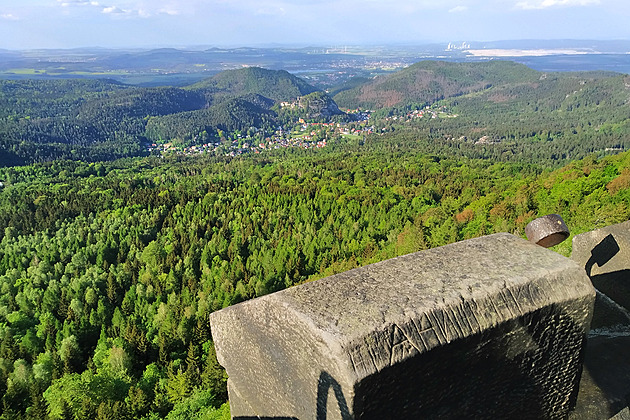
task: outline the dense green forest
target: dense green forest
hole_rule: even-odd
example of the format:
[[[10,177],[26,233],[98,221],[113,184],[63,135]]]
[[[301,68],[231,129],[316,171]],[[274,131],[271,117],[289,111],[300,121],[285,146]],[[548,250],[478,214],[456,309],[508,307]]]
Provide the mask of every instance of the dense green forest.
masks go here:
[[[492,159],[498,161],[533,162],[547,166],[556,166],[596,153],[600,156],[630,149],[630,78],[626,75],[610,73],[540,73],[509,62],[494,69],[500,76],[488,79],[488,86],[470,93],[462,92],[434,102],[427,98],[417,97],[388,108],[380,108],[372,114],[371,121],[376,128],[376,132],[388,137],[393,143],[429,153],[446,153],[450,155]],[[447,110],[436,117],[416,118],[408,117],[412,111],[427,108],[434,110]],[[445,80],[443,67],[450,63],[441,63],[432,76],[436,80]],[[417,68],[413,66],[399,73],[419,72],[421,77],[427,77],[426,66]]]
[[[627,76],[605,73],[544,74],[513,63],[419,63],[393,75],[341,89],[333,99],[288,73],[253,68],[227,72],[186,88],[137,88],[110,81],[0,81],[0,419],[229,419],[225,373],[216,360],[208,318],[212,312],[244,300],[399,255],[495,232],[509,232],[522,236],[527,223],[540,215],[559,213],[574,234],[630,219],[630,152],[620,152],[630,147],[630,81]],[[327,123],[328,144],[322,149],[287,148],[233,157],[222,155],[147,154],[146,142],[222,142],[251,135],[264,136],[281,125],[301,127],[304,119]],[[369,122],[339,111],[335,100],[352,108],[373,107]],[[568,256],[570,239],[555,249]]]
[[[242,69],[222,72],[213,77],[197,83],[191,86],[192,89],[200,89],[240,96],[248,94],[258,94],[276,101],[289,101],[316,91],[318,90],[303,80],[283,70],[277,71],[254,67],[248,67]]]
[[[263,157],[225,158],[145,158],[93,164],[63,161],[1,170],[0,217],[0,362],[1,418],[143,418],[148,419],[219,418],[227,413],[225,377],[215,358],[208,321],[209,313],[240,301],[390,257],[498,231],[522,234],[525,224],[537,216],[553,212],[561,214],[575,233],[626,220],[630,217],[630,153],[602,159],[591,157],[551,172],[538,166],[439,156],[389,150],[386,142],[372,151],[356,146],[318,151],[291,151]]]
[[[361,107],[371,109],[379,109],[415,103],[432,103],[445,98],[459,96],[468,93],[486,90],[492,86],[534,82],[539,78],[540,73],[523,65],[506,61],[498,61],[471,63],[457,63],[441,61],[422,61],[393,74],[378,77],[365,83],[337,93],[334,98],[339,105],[348,108]]]
[[[147,139],[159,143],[167,141],[176,141],[181,144],[197,144],[220,138],[219,130],[226,132],[240,131],[245,132],[252,129],[262,129],[268,131],[272,131],[276,124],[276,113],[271,110],[273,102],[259,95],[249,95],[242,97],[229,99],[209,108],[157,117],[149,117],[144,131]]]

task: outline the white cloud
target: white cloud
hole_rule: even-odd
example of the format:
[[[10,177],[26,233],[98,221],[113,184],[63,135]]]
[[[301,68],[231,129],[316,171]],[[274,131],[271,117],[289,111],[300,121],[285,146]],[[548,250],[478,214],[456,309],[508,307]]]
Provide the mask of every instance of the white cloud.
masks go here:
[[[160,9],[158,12],[161,14],[165,14],[173,16],[179,15],[181,13],[177,10],[169,9]]]
[[[152,1],[132,0],[110,0],[103,4],[99,1],[95,0],[56,0],[59,5],[68,10],[75,8],[84,8],[93,10],[112,17],[136,17],[147,18],[160,15],[175,16],[181,14],[181,10],[178,4],[170,0],[156,0]]]
[[[195,15],[198,11],[198,5],[196,1],[179,2],[174,0],[137,0],[131,1],[127,0],[126,7],[120,6],[126,10],[133,10],[136,15],[140,17],[147,18],[162,15],[175,16],[183,14],[187,11],[191,14]]]
[[[144,9],[129,9],[123,8],[116,6],[103,6],[101,12],[103,14],[111,16],[113,18],[138,18],[136,17],[144,18],[148,18],[154,15],[149,11]]]
[[[16,16],[10,13],[4,13],[6,14],[1,14],[0,17],[1,19],[8,20],[16,21],[20,19]]]
[[[468,10],[468,7],[459,5],[461,6],[458,6],[454,7],[449,10],[449,13],[458,13],[463,12]]]
[[[124,14],[128,12],[116,6],[107,6],[102,9],[102,13],[107,14]]]
[[[564,7],[581,6],[585,6],[599,4],[601,0],[529,0],[525,1],[522,1],[516,4],[516,7],[522,9],[526,10],[539,9],[544,9],[552,7]]]

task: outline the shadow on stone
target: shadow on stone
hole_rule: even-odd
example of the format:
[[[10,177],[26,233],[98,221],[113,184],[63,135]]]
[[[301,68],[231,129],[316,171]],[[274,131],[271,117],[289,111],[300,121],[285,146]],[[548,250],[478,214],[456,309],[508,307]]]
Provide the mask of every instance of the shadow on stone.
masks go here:
[[[595,302],[592,321],[591,322],[591,330],[597,330],[603,328],[617,328],[624,325],[630,325],[630,314],[622,309],[620,305],[598,290]]]
[[[630,337],[602,337],[590,337],[587,348],[578,404],[579,409],[571,415],[570,419],[580,419],[589,420],[608,419],[621,411],[628,406],[629,401],[630,365],[627,360],[627,353],[630,346]]]
[[[329,393],[330,393],[331,387],[340,413],[343,420],[352,420],[352,419],[341,385],[328,373],[324,371],[320,375],[317,387],[317,420],[326,420],[328,414],[327,410]],[[242,416],[238,417],[234,417],[234,420],[300,420],[294,417],[263,417]]]
[[[574,251],[576,261],[580,261],[598,292],[585,355],[584,367],[576,410],[570,414],[569,420],[602,420],[627,418],[623,413],[628,411],[628,405],[630,401],[630,361],[627,356],[630,349],[630,318],[627,311],[630,307],[630,262],[623,256],[627,254],[627,222],[598,231],[582,234],[580,240],[574,242]],[[600,240],[603,234],[608,234]],[[594,266],[600,267],[595,271]]]
[[[317,420],[326,420],[327,416],[327,408],[329,391],[332,387],[338,405],[339,411],[343,420],[352,420],[347,403],[340,385],[331,375],[326,372],[322,372],[319,378],[317,396]]]
[[[596,264],[601,267],[611,260],[620,251],[620,247],[612,234],[609,234],[591,250],[591,256],[586,263],[585,268],[587,275],[591,276],[592,268]]]
[[[393,418],[452,419],[483,419],[512,418],[517,419],[566,418],[567,412],[576,405],[583,351],[568,360],[557,355],[566,355],[569,349],[583,348],[585,339],[582,328],[574,323],[570,314],[565,313],[555,304],[529,314],[520,319],[507,322],[485,332],[449,344],[383,370],[359,383],[355,394],[359,397],[354,408],[355,418],[365,420]],[[573,384],[571,394],[549,391],[559,384]],[[539,352],[538,348],[548,348],[550,352]],[[498,341],[497,337],[509,337]]]
[[[590,276],[592,282],[595,288],[611,298],[616,302],[627,310],[630,310],[630,269],[626,269],[607,273]]]

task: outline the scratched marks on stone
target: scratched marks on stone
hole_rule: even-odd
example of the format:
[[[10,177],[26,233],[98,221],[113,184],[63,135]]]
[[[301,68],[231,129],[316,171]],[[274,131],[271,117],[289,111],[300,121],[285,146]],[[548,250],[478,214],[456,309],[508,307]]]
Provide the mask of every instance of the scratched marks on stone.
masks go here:
[[[398,323],[390,324],[385,329],[374,331],[355,344],[349,351],[350,358],[356,373],[360,376],[372,374],[392,365],[399,363],[418,354],[463,338],[468,337],[505,322],[519,318],[527,313],[529,308],[545,300],[545,295],[539,291],[538,287],[527,284],[526,288],[513,290],[503,289],[492,296],[477,300],[471,298],[463,299],[455,305],[433,309]]]
[[[358,344],[350,350],[350,357],[355,370],[360,375],[367,375],[383,369],[387,367],[446,343],[445,332],[446,325],[439,325],[447,321],[439,314],[423,314],[417,319],[410,319],[405,323],[393,324],[384,331],[375,332],[365,337],[362,343]]]
[[[392,365],[416,354],[420,351],[416,343],[415,345],[407,335],[398,325],[394,324],[391,329],[391,339],[390,360],[389,365]]]

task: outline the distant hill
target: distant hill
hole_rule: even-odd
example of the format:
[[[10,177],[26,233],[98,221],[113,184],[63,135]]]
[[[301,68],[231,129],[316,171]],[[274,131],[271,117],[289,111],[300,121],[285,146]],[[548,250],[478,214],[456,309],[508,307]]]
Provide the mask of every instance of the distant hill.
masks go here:
[[[362,77],[353,77],[343,83],[339,85],[333,86],[327,89],[327,91],[331,97],[333,97],[341,92],[349,90],[370,82],[372,79],[366,77]]]
[[[167,87],[142,88],[130,86],[108,80],[46,80],[0,81],[0,166],[50,160],[55,158],[93,160],[99,160],[141,154],[145,140],[161,141],[204,142],[212,138],[224,138],[219,132],[249,131],[254,134],[258,129],[273,130],[279,125],[305,117],[326,120],[337,115],[344,115],[330,97],[302,80],[284,71],[276,71],[259,68],[246,68],[221,73],[200,83],[185,88]],[[279,101],[294,102],[304,97],[299,114],[278,118]],[[152,51],[152,54],[174,54],[173,50]]]
[[[188,88],[202,90],[209,89],[219,94],[226,94],[232,96],[240,96],[248,94],[258,94],[276,101],[290,101],[318,90],[303,80],[283,70],[278,71],[265,69],[256,67],[249,67],[241,69],[225,71],[191,86]]]
[[[425,110],[417,112],[418,104],[402,102],[396,106],[377,110],[370,115],[376,131],[385,134],[390,142],[405,143],[417,148],[422,141],[426,151],[450,149],[452,152],[498,160],[525,159],[538,163],[553,164],[560,161],[583,158],[591,153],[602,154],[616,153],[630,148],[630,76],[611,72],[534,72],[518,78],[487,79],[486,87],[445,97]]]
[[[314,92],[305,96],[304,96],[299,99],[299,106],[303,109],[307,116],[307,118],[320,117],[327,117],[344,114],[339,109],[337,105],[329,96],[322,92]]]
[[[246,131],[251,128],[271,130],[281,124],[293,123],[300,118],[318,121],[327,121],[336,116],[347,117],[337,106],[333,100],[324,93],[318,91],[301,97],[289,105],[282,107],[270,99],[258,94],[248,94],[243,96],[224,99],[207,108],[187,112],[183,112],[149,118],[146,127],[146,137],[153,141],[160,142],[176,140],[183,142],[193,141],[198,142],[206,136],[216,136],[218,129],[226,132],[241,131]]]
[[[80,107],[78,117],[82,119],[89,119],[119,120],[126,118],[153,116],[170,114],[204,108],[206,102],[204,97],[201,93],[177,88],[165,87],[163,88],[149,88],[129,89],[113,93],[104,98],[87,102]]]
[[[502,61],[463,63],[424,61],[390,75],[368,80],[357,86],[345,88],[332,98],[289,72],[252,68],[227,71],[188,87],[138,88],[107,80],[50,80],[0,81],[0,165],[7,165],[61,159],[100,160],[142,154],[147,139],[166,142],[177,140],[190,144],[218,138],[233,139],[239,135],[273,132],[277,127],[293,128],[301,118],[309,122],[350,122],[353,118],[340,111],[339,107],[372,109],[371,122],[376,132],[402,138],[401,131],[407,130],[410,139],[430,139],[432,146],[442,141],[459,147],[468,141],[472,157],[480,154],[480,144],[498,145],[488,149],[505,151],[505,157],[530,155],[533,150],[553,160],[585,155],[592,152],[625,150],[630,134],[630,76],[608,72],[539,72],[517,63]],[[415,118],[425,113],[411,111],[438,102],[429,113],[433,118]]]
[[[512,62],[500,61],[469,63],[457,63],[438,61],[422,61],[394,74],[383,76],[349,90],[343,91],[333,97],[339,106],[349,108],[356,108],[379,109],[407,105],[413,103],[421,104],[425,103],[429,104],[442,99],[461,95],[486,89],[493,85],[520,82],[532,82],[540,78],[540,73],[523,65]]]
[[[499,84],[481,92],[451,99],[445,103],[463,114],[476,115],[478,120],[489,119],[498,115],[513,115],[521,119],[528,115],[542,114],[548,117],[567,118],[571,114],[588,113],[588,119],[592,120],[598,115],[602,118],[620,117],[627,118],[630,111],[628,105],[630,101],[630,77],[610,72],[570,72],[566,73],[541,73],[535,82],[516,82]]]
[[[247,95],[243,97],[228,99],[208,108],[162,116],[153,117],[148,120],[146,127],[146,137],[154,141],[168,141],[176,139],[182,141],[198,140],[202,137],[208,135],[214,136],[220,130],[231,132],[237,130],[246,130],[253,127],[258,128],[268,128],[274,125],[276,114],[269,109],[273,102],[259,95]]]
[[[299,119],[304,119],[311,122],[325,122],[333,119],[338,122],[348,120],[348,115],[341,111],[333,99],[324,92],[318,91],[301,97],[297,100],[292,102],[286,102],[275,108],[278,112],[280,121],[284,123],[289,123],[297,121]]]
[[[0,118],[11,116],[36,118],[57,117],[61,115],[73,115],[77,107],[91,100],[97,100],[112,95],[116,92],[122,92],[129,88],[121,83],[106,79],[98,80],[60,79],[62,80],[22,80],[18,81],[8,80],[0,80]]]

